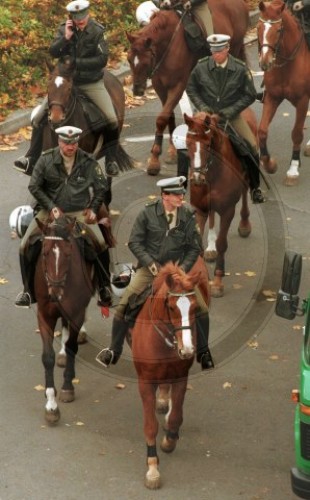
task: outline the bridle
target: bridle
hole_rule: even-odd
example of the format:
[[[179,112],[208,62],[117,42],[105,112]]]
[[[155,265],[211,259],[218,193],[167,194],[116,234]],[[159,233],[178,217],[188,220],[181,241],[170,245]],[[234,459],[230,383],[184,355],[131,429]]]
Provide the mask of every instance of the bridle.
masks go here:
[[[64,105],[63,103],[56,100],[50,100],[48,96],[49,123],[52,128],[55,126],[56,128],[64,124],[70,120],[72,116],[76,106],[77,98],[76,92],[73,91],[73,87],[71,85],[71,90],[67,105]],[[54,106],[56,106],[62,109],[64,115],[64,119],[60,122],[54,125],[51,121],[50,118],[50,109]]]
[[[297,54],[302,42],[303,36],[302,32],[299,40],[289,57],[282,56],[280,53],[280,46],[283,39],[284,32],[283,19],[281,16],[279,19],[271,20],[266,20],[261,17],[259,19],[260,23],[261,21],[264,25],[269,24],[273,25],[274,24],[281,23],[278,32],[278,38],[275,44],[271,45],[268,43],[260,44],[259,39],[258,40],[258,52],[260,56],[262,49],[266,47],[266,48],[270,49],[273,53],[273,61],[276,61],[277,57],[283,60],[283,62],[278,64],[274,64],[275,67],[282,67],[289,62],[294,60]]]
[[[43,241],[43,262],[42,260],[43,267],[43,271],[47,286],[53,288],[57,288],[64,289],[66,282],[68,271],[69,270],[66,271],[62,277],[58,280],[51,278],[48,273],[47,268],[47,261],[46,263],[47,258],[44,252],[44,242],[45,240],[64,241],[68,241],[64,238],[59,236],[44,236]],[[68,262],[70,260],[72,252],[72,245],[70,241],[67,242],[70,244],[70,252],[66,253],[65,258]]]
[[[149,305],[149,312],[152,325],[154,329],[160,336],[168,347],[175,350],[178,344],[176,334],[179,331],[186,330],[190,330],[192,333],[193,327],[189,325],[187,326],[174,326],[171,317],[170,310],[168,306],[168,297],[178,297],[178,298],[191,296],[195,295],[195,290],[189,290],[191,291],[178,293],[176,292],[168,291],[165,301],[165,306],[168,313],[168,324],[160,319],[160,326],[157,325],[153,319],[153,311],[152,306],[155,296],[153,293]]]

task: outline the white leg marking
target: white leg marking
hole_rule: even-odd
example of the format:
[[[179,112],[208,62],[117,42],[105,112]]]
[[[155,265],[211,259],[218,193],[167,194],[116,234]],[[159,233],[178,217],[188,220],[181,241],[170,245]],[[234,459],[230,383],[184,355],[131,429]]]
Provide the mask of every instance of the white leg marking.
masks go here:
[[[63,327],[62,330],[61,347],[59,354],[61,354],[66,355],[65,346],[66,343],[69,338],[69,332],[67,328],[65,327]]]
[[[49,388],[47,389],[46,390],[46,394],[47,402],[45,406],[46,410],[49,411],[55,411],[57,408],[57,404],[55,394],[55,392],[53,388]]]
[[[287,172],[287,176],[290,177],[298,177],[299,175],[299,161],[297,160],[292,160],[289,168]]]
[[[216,242],[217,236],[216,231],[213,227],[212,229],[209,229],[208,234],[207,243],[207,247],[206,251],[216,251]]]

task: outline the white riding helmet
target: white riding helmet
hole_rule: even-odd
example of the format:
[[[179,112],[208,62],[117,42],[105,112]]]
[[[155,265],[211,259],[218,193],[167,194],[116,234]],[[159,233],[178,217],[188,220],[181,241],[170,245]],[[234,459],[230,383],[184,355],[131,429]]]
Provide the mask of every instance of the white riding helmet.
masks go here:
[[[15,208],[11,213],[9,217],[9,225],[12,231],[16,232],[17,236],[21,239],[24,235],[33,218],[33,211],[32,207],[28,205],[23,205],[25,206],[20,206]]]
[[[174,145],[176,149],[187,149],[186,142],[186,137],[188,129],[188,125],[184,124],[180,124],[182,125],[177,126],[173,132],[172,139],[173,145]]]
[[[113,267],[115,267],[114,272],[111,273],[111,289],[114,295],[120,298],[122,297],[131,280],[131,277],[134,273],[131,262],[126,264],[117,264]]]
[[[135,15],[136,15],[137,22],[142,26],[148,24],[153,13],[159,10],[158,8],[153,1],[149,0],[144,2],[137,7]]]

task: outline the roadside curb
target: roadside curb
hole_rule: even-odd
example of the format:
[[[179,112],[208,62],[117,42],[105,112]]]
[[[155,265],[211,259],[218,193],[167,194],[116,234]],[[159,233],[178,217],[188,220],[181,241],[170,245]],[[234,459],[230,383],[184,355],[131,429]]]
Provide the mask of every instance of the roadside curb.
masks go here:
[[[0,135],[6,135],[11,134],[17,132],[20,128],[25,127],[30,125],[30,121],[31,113],[33,108],[29,109],[16,111],[12,113],[7,118],[4,122],[0,122]],[[121,63],[119,67],[115,70],[110,71],[121,80],[125,76],[130,72],[129,66],[125,63]],[[258,21],[259,15],[259,9],[250,12],[250,29],[254,29]],[[256,39],[256,35],[249,34],[251,35],[245,37],[245,44],[251,43]]]

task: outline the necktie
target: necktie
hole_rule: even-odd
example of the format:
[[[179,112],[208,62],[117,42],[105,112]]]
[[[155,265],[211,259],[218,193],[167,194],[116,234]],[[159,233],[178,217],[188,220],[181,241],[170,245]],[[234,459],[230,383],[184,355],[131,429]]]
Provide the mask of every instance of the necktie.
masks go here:
[[[167,213],[167,218],[169,226],[172,222],[173,218],[173,213]]]

